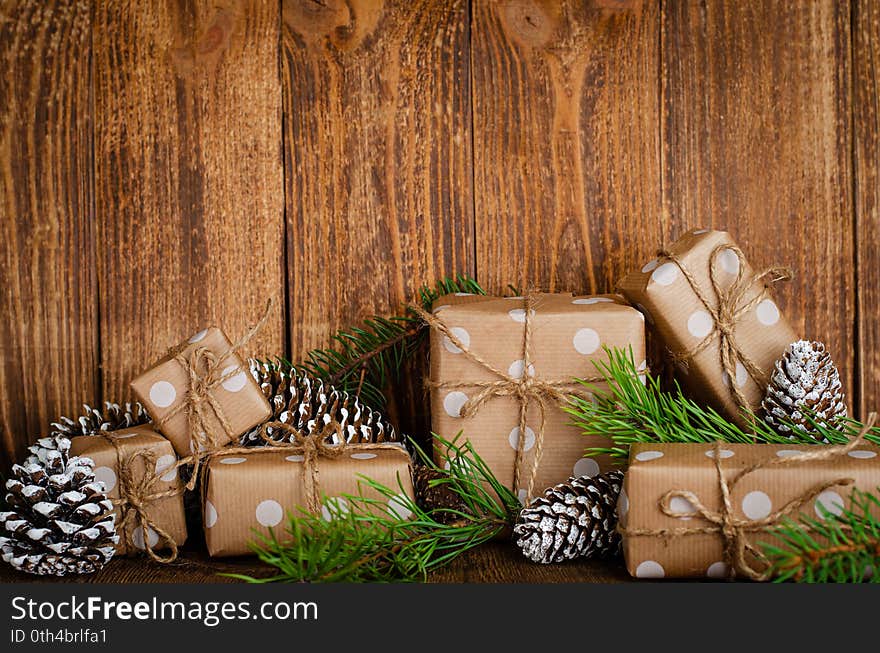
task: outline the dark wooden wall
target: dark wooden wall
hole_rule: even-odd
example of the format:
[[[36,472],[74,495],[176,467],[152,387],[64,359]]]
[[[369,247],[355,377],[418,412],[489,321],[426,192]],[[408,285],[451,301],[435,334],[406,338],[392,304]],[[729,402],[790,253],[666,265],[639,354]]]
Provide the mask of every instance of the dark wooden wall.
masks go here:
[[[798,276],[781,294],[786,313],[805,335],[829,342],[858,412],[880,404],[880,206],[877,72],[880,65],[880,2],[876,0],[741,0],[552,0],[212,0],[0,0],[0,435],[3,467],[56,418],[85,402],[129,399],[127,380],[166,348],[209,321],[240,334],[272,297],[275,309],[255,351],[293,356],[326,342],[332,330],[398,306],[418,284],[458,270],[475,275],[491,292],[535,281],[548,289],[600,292],[687,227],[712,226],[731,230],[756,264],[787,263]]]

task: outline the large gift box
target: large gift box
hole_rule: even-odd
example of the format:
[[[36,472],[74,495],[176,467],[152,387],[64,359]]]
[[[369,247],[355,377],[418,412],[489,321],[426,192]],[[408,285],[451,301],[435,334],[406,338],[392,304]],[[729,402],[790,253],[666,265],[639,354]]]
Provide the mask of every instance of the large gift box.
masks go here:
[[[519,494],[523,501],[531,484],[533,495],[574,475],[595,475],[613,466],[607,457],[584,457],[585,448],[609,445],[604,436],[583,435],[563,408],[572,393],[589,394],[584,387],[573,382],[575,377],[598,382],[601,377],[594,363],[608,359],[603,347],[631,348],[635,362],[645,369],[644,317],[616,295],[586,297],[567,294],[535,294],[524,297],[494,297],[470,295],[447,295],[436,300],[428,320],[432,327],[430,339],[432,431],[450,441],[461,431],[501,482]],[[526,404],[524,438],[520,433],[521,409]],[[444,460],[445,452],[434,449],[438,463]],[[537,450],[542,451],[537,468],[533,467]],[[538,441],[543,430],[543,443]]]
[[[183,544],[187,537],[183,498],[184,487],[177,468],[178,459],[169,441],[147,426],[137,426],[96,436],[79,436],[71,439],[71,455],[87,457],[94,461],[96,480],[103,481],[107,495],[117,506],[116,528],[125,523],[126,534],[121,533],[117,550],[121,553],[133,553],[129,544],[133,544],[135,550],[149,547],[151,551],[173,548]],[[134,504],[143,504],[143,512],[139,515]],[[160,536],[164,532],[170,539]]]
[[[258,539],[258,534],[268,535],[270,528],[284,529],[288,515],[296,516],[307,510],[310,500],[306,464],[303,454],[295,453],[289,447],[268,447],[212,456],[207,465],[206,484],[203,489],[203,519],[207,549],[211,556],[230,556],[254,553],[248,543]],[[325,519],[329,520],[348,511],[348,503],[342,495],[357,495],[385,501],[390,509],[402,519],[409,518],[408,502],[397,495],[389,499],[364,483],[363,476],[394,490],[398,489],[410,499],[414,497],[411,470],[411,458],[402,446],[387,445],[349,445],[339,457],[318,457],[314,461],[320,484],[311,489],[320,494],[317,508]]]
[[[618,285],[620,292],[642,312],[676,362],[677,376],[693,397],[704,403],[710,403],[730,419],[745,424],[740,407],[758,412],[775,361],[780,358],[787,346],[798,339],[769,293],[769,284],[786,277],[786,271],[771,268],[757,275],[727,232],[698,229],[687,233],[658,257],[624,278]]]
[[[681,444],[639,443],[631,446],[629,464],[617,507],[627,570],[637,578],[688,577],[726,578],[733,574],[759,580],[766,570],[766,563],[761,561],[761,542],[781,545],[769,529],[786,518],[795,519],[802,514],[815,519],[824,517],[820,506],[839,515],[854,488],[873,493],[880,484],[880,448],[855,441],[846,447],[777,445],[773,444]],[[731,511],[723,510],[721,478],[729,491]]]
[[[211,327],[194,335],[131,382],[132,389],[153,418],[155,427],[169,439],[180,456],[188,456],[205,449],[212,450],[225,444],[268,419],[272,415],[271,407],[244,363],[224,333],[216,327]]]

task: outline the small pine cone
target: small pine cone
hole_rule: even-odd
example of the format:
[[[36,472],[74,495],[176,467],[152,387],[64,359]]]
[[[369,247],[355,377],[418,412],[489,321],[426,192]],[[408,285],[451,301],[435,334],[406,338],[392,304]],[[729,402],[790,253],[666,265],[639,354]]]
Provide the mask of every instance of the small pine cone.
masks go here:
[[[764,411],[764,421],[782,435],[788,435],[792,433],[790,423],[798,430],[808,434],[814,434],[815,430],[809,422],[808,415],[819,424],[831,426],[848,415],[838,371],[823,343],[800,340],[791,344],[776,364],[762,404]]]
[[[522,510],[513,531],[515,541],[526,557],[535,562],[544,563],[555,563],[580,557],[616,555],[620,549],[621,538],[616,530],[617,522],[616,506],[622,483],[623,473],[617,469],[595,477],[572,477],[566,482],[548,489],[543,496],[533,499],[530,505]]]
[[[42,575],[58,575],[91,573],[101,568],[113,557],[118,539],[115,529],[115,512],[112,502],[105,497],[103,483],[95,480],[92,461],[87,458],[69,456],[70,440],[65,437],[42,438],[30,451],[32,455],[21,465],[13,465],[12,477],[6,482],[8,511],[0,513],[0,553],[4,561],[25,572]]]
[[[251,359],[249,363],[251,372],[272,407],[273,414],[270,420],[283,422],[309,434],[316,432],[331,419],[337,420],[346,434],[347,443],[395,442],[400,440],[394,429],[380,413],[362,405],[357,397],[338,390],[303,371],[284,362],[263,362]],[[244,434],[239,441],[244,446],[260,445],[262,441],[259,426]],[[269,428],[268,435],[275,441],[289,441],[289,435],[283,432],[273,433]]]
[[[88,435],[98,435],[108,432],[132,427],[148,423],[150,418],[143,406],[137,402],[122,405],[110,402],[105,402],[103,410],[99,410],[83,404],[83,414],[75,419],[63,416],[51,425],[51,435],[56,436],[63,436],[69,439],[77,436]]]
[[[427,511],[438,509],[443,509],[461,511],[466,511],[466,507],[460,496],[450,488],[449,483],[437,483],[433,484],[430,482],[449,477],[447,473],[432,467],[422,465],[415,467],[413,473],[413,478],[416,497],[420,506]],[[444,511],[434,514],[435,519],[443,523],[449,523],[457,519],[456,515]]]

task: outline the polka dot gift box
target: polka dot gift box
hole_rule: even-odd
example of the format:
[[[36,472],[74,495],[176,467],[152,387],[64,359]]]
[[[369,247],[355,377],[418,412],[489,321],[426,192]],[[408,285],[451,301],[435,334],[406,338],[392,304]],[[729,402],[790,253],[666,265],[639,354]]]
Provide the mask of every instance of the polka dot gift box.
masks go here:
[[[296,513],[307,505],[303,456],[287,450],[256,449],[252,452],[213,456],[208,464],[203,506],[203,521],[207,549],[211,556],[234,556],[254,553],[248,543],[255,539],[255,532],[268,534],[271,527],[283,531],[288,513]],[[389,488],[402,487],[402,493],[412,498],[411,458],[404,448],[389,444],[384,448],[378,449],[351,445],[339,458],[319,457],[317,462],[320,484],[320,511],[324,519],[329,520],[346,511],[349,505],[341,495],[357,495],[361,490],[364,496],[381,500],[404,520],[410,516],[406,501],[401,497],[388,498],[369,488],[358,489],[361,474]]]
[[[584,436],[553,397],[546,397],[544,420],[537,396],[528,401],[524,437],[520,437],[520,401],[510,386],[493,388],[484,384],[519,382],[525,378],[536,384],[550,384],[563,395],[585,389],[574,384],[572,379],[598,376],[594,362],[607,359],[603,347],[631,348],[636,361],[645,366],[645,338],[643,316],[616,295],[584,297],[567,294],[536,294],[529,297],[528,319],[526,313],[527,298],[448,295],[435,300],[430,318],[434,319],[430,337],[432,430],[449,441],[461,431],[499,480],[523,497],[527,494],[529,477],[533,469],[532,496],[572,476],[593,476],[613,466],[607,458],[585,458],[585,448],[609,446],[604,436]],[[544,435],[542,452],[537,469],[534,464],[542,424]],[[530,331],[528,363],[524,362],[524,337],[527,327]],[[482,393],[485,399],[477,406],[472,405]],[[443,452],[436,452],[439,463]]]
[[[231,343],[220,329],[211,327],[194,335],[177,348],[177,356],[166,356],[130,383],[132,389],[154,420],[154,426],[168,438],[179,456],[184,457],[195,453],[185,404],[190,389],[191,377],[188,369],[181,361],[189,362],[200,353],[207,354],[195,360],[194,373],[206,382],[206,395],[201,403],[205,429],[200,432],[203,439],[216,447],[226,444],[269,418],[272,414],[271,407],[250,373],[247,365],[235,354],[229,354]],[[214,381],[206,379],[205,361],[213,357],[217,361]],[[229,428],[224,427],[217,413],[219,409]]]
[[[767,521],[776,522],[781,512],[794,501],[792,519],[802,514],[812,518],[822,518],[820,506],[838,515],[846,504],[853,487],[874,492],[880,483],[880,448],[860,442],[847,450],[842,447],[753,444],[682,444],[638,443],[631,446],[629,464],[617,509],[627,569],[635,578],[727,578],[737,569],[736,540],[731,538],[730,554],[726,556],[722,526],[741,527],[745,545],[743,562],[747,565],[735,576],[751,578],[750,573],[763,573],[764,567],[747,549],[763,542],[779,544],[766,529]],[[722,515],[722,494],[716,458],[729,491],[731,511],[726,522]],[[809,453],[823,454],[836,450],[835,455],[823,460],[804,460],[799,457]]]
[[[757,276],[727,232],[699,229],[687,233],[658,258],[650,261],[620,281],[618,288],[626,298],[644,314],[648,323],[672,355],[678,380],[695,399],[711,405],[729,418],[742,424],[740,405],[755,412],[759,411],[770,371],[789,344],[799,339],[780,312],[768,289],[769,284],[784,277],[780,270],[768,270]],[[728,364],[722,364],[723,355],[727,356]]]
[[[122,495],[121,490],[126,484],[122,478],[121,463],[129,462],[130,475],[128,487],[137,487],[148,473],[147,464],[151,466],[149,472],[153,480],[145,490],[147,497],[171,491],[171,495],[145,502],[146,513],[149,519],[170,536],[179,547],[186,541],[187,535],[183,499],[183,484],[176,467],[178,459],[169,441],[148,426],[138,426],[122,430],[108,432],[100,436],[79,436],[71,439],[71,455],[88,457],[94,461],[96,480],[104,482],[107,497],[118,502]],[[129,551],[126,544],[129,538],[121,537],[116,549],[121,553],[134,553],[149,546],[154,552],[169,549],[169,543],[163,540],[153,528],[147,526],[146,535],[133,514],[127,526],[134,549]],[[121,523],[128,506],[124,503],[117,506],[117,529]]]

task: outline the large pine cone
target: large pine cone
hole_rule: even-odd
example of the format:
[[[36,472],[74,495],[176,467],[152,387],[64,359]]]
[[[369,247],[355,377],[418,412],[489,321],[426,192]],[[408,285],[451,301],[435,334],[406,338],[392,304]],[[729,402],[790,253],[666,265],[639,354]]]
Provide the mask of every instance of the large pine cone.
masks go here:
[[[133,404],[127,403],[122,405],[106,401],[102,411],[83,404],[83,414],[75,419],[63,416],[51,425],[51,435],[69,438],[85,435],[101,435],[106,432],[119,430],[148,423],[150,418],[144,407],[138,401]]]
[[[818,424],[830,426],[848,415],[838,371],[823,343],[800,340],[791,344],[776,363],[763,403],[765,421],[782,435],[791,434],[793,427],[807,434],[815,434],[815,430],[809,420],[808,415]]]
[[[69,457],[70,440],[64,437],[43,438],[30,448],[32,455],[21,465],[13,465],[13,477],[6,482],[8,511],[0,513],[0,552],[4,561],[21,570],[38,575],[58,575],[92,573],[104,566],[113,557],[118,539],[115,529],[115,512],[111,501],[105,496],[103,483],[95,480],[92,460],[81,457]]]
[[[581,557],[618,554],[620,548],[621,538],[616,529],[617,523],[616,506],[624,474],[616,469],[596,477],[572,477],[566,482],[548,489],[542,497],[535,498],[528,507],[522,510],[514,528],[514,540],[526,557],[535,562],[544,563],[554,563]]]
[[[345,432],[347,443],[395,442],[400,440],[394,429],[380,413],[361,404],[357,397],[332,387],[289,364],[281,362],[265,362],[250,360],[251,372],[272,407],[273,414],[270,420],[290,424],[299,431],[312,435],[332,419],[337,420]],[[240,442],[246,446],[258,445],[262,443],[259,426],[242,435]],[[289,434],[282,431],[273,432],[270,428],[268,434],[274,441],[289,441]]]

